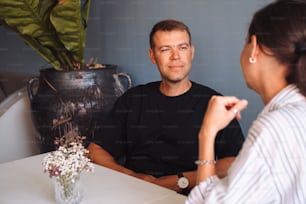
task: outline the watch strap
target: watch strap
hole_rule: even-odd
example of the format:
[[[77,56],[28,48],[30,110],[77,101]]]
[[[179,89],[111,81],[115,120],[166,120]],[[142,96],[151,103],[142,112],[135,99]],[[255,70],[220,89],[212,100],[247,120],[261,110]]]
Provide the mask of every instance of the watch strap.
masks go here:
[[[184,177],[183,173],[182,172],[178,172],[178,174],[177,172],[178,178]]]
[[[188,187],[187,188],[181,189],[181,191],[179,193],[187,196],[189,194],[190,190]],[[185,176],[183,174],[182,172],[178,172],[177,174],[178,178],[179,179]]]

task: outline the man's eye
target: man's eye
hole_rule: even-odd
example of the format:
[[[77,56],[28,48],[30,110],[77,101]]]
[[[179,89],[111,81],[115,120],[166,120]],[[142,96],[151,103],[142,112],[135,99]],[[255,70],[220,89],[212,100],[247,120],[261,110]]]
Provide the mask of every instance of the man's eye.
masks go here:
[[[169,51],[169,48],[165,48],[161,49],[161,52],[165,52]]]
[[[190,47],[186,46],[180,46],[180,49],[182,50],[186,50]]]

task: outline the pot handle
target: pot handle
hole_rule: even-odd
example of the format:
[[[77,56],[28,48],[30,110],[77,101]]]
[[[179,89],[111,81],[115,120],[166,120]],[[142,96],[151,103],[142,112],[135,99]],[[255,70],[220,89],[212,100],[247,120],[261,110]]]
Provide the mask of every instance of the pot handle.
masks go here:
[[[27,88],[29,99],[32,101],[34,97],[33,90],[35,83],[37,83],[39,81],[39,77],[32,77],[27,83]]]
[[[131,88],[132,86],[132,81],[130,75],[126,73],[121,72],[116,74],[116,75],[120,77],[118,78],[122,77],[126,79],[128,83],[126,89],[126,90]]]

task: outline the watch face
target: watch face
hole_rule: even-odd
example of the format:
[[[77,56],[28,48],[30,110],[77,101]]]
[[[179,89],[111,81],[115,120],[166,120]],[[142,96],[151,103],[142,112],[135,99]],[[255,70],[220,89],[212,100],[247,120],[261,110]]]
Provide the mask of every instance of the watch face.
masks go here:
[[[186,177],[182,177],[178,179],[178,186],[182,189],[184,189],[188,187],[189,183],[188,179]]]

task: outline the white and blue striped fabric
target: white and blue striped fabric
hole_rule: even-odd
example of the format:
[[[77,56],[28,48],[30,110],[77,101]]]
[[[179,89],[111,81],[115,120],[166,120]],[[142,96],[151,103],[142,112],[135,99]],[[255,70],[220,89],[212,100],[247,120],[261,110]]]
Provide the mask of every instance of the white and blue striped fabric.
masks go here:
[[[250,129],[247,137],[242,149],[228,172],[228,176],[223,179],[213,176],[208,178],[193,189],[186,200],[186,204],[202,204],[206,203],[213,204],[263,204],[267,203],[284,204],[306,204],[306,99],[294,85],[289,85],[275,96],[265,107],[258,117],[253,123]]]

